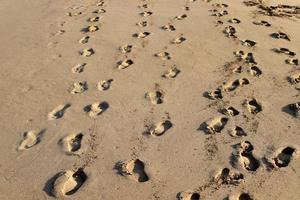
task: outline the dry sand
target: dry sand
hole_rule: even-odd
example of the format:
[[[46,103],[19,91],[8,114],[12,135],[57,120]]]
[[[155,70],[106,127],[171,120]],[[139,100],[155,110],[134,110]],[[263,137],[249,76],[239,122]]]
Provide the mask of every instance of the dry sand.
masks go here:
[[[300,200],[300,131],[299,117],[300,71],[298,62],[300,50],[300,0],[263,0],[257,1],[209,0],[65,0],[61,1],[41,0],[1,0],[0,5],[0,68],[0,85],[1,136],[0,145],[0,200],[80,199],[89,200],[146,200],[150,199],[215,200]]]

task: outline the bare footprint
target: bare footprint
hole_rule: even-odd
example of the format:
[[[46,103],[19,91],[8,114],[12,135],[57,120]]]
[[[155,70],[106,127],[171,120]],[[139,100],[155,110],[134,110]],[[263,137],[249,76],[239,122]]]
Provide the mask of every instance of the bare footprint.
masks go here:
[[[170,53],[166,52],[162,52],[154,54],[154,56],[160,58],[162,60],[170,60],[171,58],[171,57]]]
[[[84,44],[88,43],[88,42],[90,38],[90,36],[86,36],[82,37],[79,41],[79,43]]]
[[[210,134],[221,133],[221,132],[225,127],[229,119],[226,117],[215,117],[205,122],[200,126],[200,130],[204,130],[206,132],[204,133]]]
[[[287,48],[275,48],[271,50],[275,51],[274,52],[287,55],[289,56],[293,56],[292,57],[296,55],[296,53],[292,51]]]
[[[300,73],[294,73],[288,77],[288,81],[292,84],[296,84],[300,82]]]
[[[106,13],[106,10],[104,9],[98,9],[92,12],[96,14]]]
[[[228,168],[223,168],[221,171],[216,174],[214,178],[214,182],[219,186],[224,185],[237,185],[242,182],[244,181],[244,176],[243,174],[239,172],[235,172],[231,170]]]
[[[235,36],[236,32],[236,29],[232,26],[228,26],[227,28],[226,26],[223,32],[227,37],[229,37],[236,38],[236,34]]]
[[[130,53],[132,50],[133,46],[131,45],[123,45],[125,46],[121,46],[120,49],[122,53]]]
[[[73,67],[72,70],[73,73],[78,74],[83,72],[86,65],[86,63],[80,63],[82,64],[78,64]]]
[[[257,64],[254,58],[253,53],[250,52],[246,53],[243,51],[236,51],[235,53],[234,51],[234,55],[240,60],[244,60],[246,63],[253,64]]]
[[[139,14],[143,17],[147,17],[153,14],[153,12],[149,11],[145,11],[143,12],[142,12]]]
[[[249,141],[245,141],[241,143],[240,143],[238,151],[237,160],[243,168],[249,171],[255,171],[260,167],[260,163],[258,159],[257,160],[253,154],[254,147]]]
[[[63,171],[57,174],[51,179],[47,182],[45,187],[44,189],[50,196],[59,197],[72,195],[78,191],[82,186],[87,179],[88,178],[86,174],[81,167],[77,171],[73,170],[71,170]]]
[[[63,117],[65,112],[71,105],[72,104],[68,103],[66,104],[62,104],[58,106],[48,114],[48,120],[54,120],[59,119]]]
[[[100,18],[99,16],[94,16],[96,17],[92,17],[88,19],[88,22],[97,22],[101,19]]]
[[[280,168],[285,167],[287,167],[293,159],[297,153],[297,152],[296,148],[289,146],[287,147],[286,147],[277,151],[277,155],[273,158],[275,166]]]
[[[222,90],[219,88],[216,89],[216,90],[205,92],[204,95],[206,97],[213,100],[223,99]]]
[[[221,113],[228,116],[232,116],[231,117],[239,115],[240,112],[233,107],[231,106],[224,108],[220,110]]]
[[[91,32],[95,32],[99,30],[99,26],[93,25],[91,25],[87,27],[82,29],[82,32],[86,32],[84,33]]]
[[[160,28],[164,30],[167,31],[175,31],[176,29],[174,25],[170,24],[166,25],[165,25]]]
[[[141,33],[136,33],[132,35],[132,36],[136,38],[141,39],[148,37],[151,33],[149,32],[139,32]]]
[[[242,45],[250,47],[252,47],[256,46],[257,42],[250,40],[246,39],[246,40],[241,41]]]
[[[164,92],[161,90],[155,90],[157,91],[152,91],[148,92],[145,94],[145,98],[151,102],[153,104],[162,104],[164,101]]]
[[[97,86],[98,90],[103,91],[108,90],[110,88],[113,81],[113,79],[110,79],[106,80],[102,80],[97,83]]]
[[[296,66],[299,65],[299,60],[297,59],[291,58],[289,58],[285,60],[286,65],[287,64]]]
[[[293,116],[298,117],[299,117],[300,113],[300,102],[295,102],[297,103],[290,104],[286,107],[289,109],[289,112],[292,112]]]
[[[24,133],[23,133],[21,142],[20,143],[17,149],[17,150],[22,151],[22,150],[26,150],[40,143],[41,139],[42,136],[45,131],[45,130],[38,132],[32,130]]]
[[[88,85],[86,81],[78,81],[80,82],[75,82],[72,86],[70,90],[70,93],[73,94],[80,94],[84,92],[88,89]]]
[[[247,133],[243,130],[244,129],[239,126],[235,126],[232,130],[231,129],[229,134],[234,137],[243,137],[247,136]]]
[[[243,79],[238,79],[234,81],[226,83],[223,86],[223,90],[229,92],[233,91],[239,87],[250,84],[250,81],[247,79],[245,78],[241,78]]]
[[[171,43],[174,44],[180,44],[185,41],[186,41],[186,38],[181,36],[177,38],[174,39],[174,41],[173,39]]]
[[[240,20],[236,18],[231,18],[233,19],[229,19],[228,21],[229,23],[238,24],[242,22]]]
[[[148,22],[146,21],[140,21],[142,22],[138,22],[136,25],[140,27],[147,27],[148,26]]]
[[[280,32],[277,32],[270,34],[271,37],[275,39],[283,39],[289,41],[290,41],[290,40],[289,36],[285,33],[278,31]]]
[[[91,48],[87,49],[84,49],[79,52],[81,56],[82,55],[84,57],[89,57],[93,55],[94,53],[95,55],[95,51]]]
[[[61,139],[60,139],[58,143],[62,150],[68,155],[78,155],[83,153],[82,148],[82,140],[84,136],[82,133],[77,133],[79,134],[71,134],[66,136]]]
[[[263,26],[269,27],[272,25],[268,22],[263,20],[259,21],[254,21],[253,24]]]
[[[109,104],[106,102],[95,102],[95,103],[88,105],[84,108],[84,110],[88,115],[89,117],[94,118],[95,118],[104,112],[109,108]]]
[[[249,112],[253,114],[256,114],[262,111],[262,105],[254,98],[246,100],[246,103],[245,104]]]
[[[117,64],[118,69],[125,69],[134,64],[134,62],[130,59],[126,59],[122,61],[119,61]]]
[[[169,129],[173,127],[173,125],[171,121],[170,120],[166,120],[155,124],[151,124],[151,125],[147,127],[147,131],[144,133],[148,135],[160,136],[164,135]]]
[[[258,77],[262,75],[262,71],[259,67],[255,66],[251,66],[249,70],[249,73],[254,76],[257,76]]]
[[[70,17],[78,16],[84,14],[82,12],[78,11],[76,12],[67,12],[66,15]]]
[[[184,191],[177,194],[177,200],[200,200],[200,194],[197,192],[189,190],[185,191]]]
[[[168,69],[168,70],[163,73],[162,77],[167,78],[176,78],[176,77],[181,71],[175,66]]]
[[[145,171],[145,166],[144,162],[138,159],[132,159],[134,160],[125,161],[121,161],[117,163],[115,167],[122,176],[127,176],[138,182],[146,182],[150,179]]]
[[[186,18],[188,16],[185,14],[181,14],[183,15],[179,15],[174,18],[177,20],[182,20]]]

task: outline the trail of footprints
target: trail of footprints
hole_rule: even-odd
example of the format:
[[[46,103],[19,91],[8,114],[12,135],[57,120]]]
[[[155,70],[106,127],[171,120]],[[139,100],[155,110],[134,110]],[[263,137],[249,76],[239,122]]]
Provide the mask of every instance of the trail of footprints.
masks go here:
[[[213,178],[213,184],[217,189],[225,185],[237,185],[245,182],[245,175],[238,170],[255,171],[259,169],[263,163],[262,160],[266,161],[269,165],[270,169],[287,167],[298,154],[297,149],[292,146],[283,147],[267,157],[259,158],[255,153],[254,145],[249,140],[244,140],[233,146],[233,151],[231,157],[230,163],[234,169],[226,167],[219,171]],[[50,196],[56,197],[69,196],[77,192],[85,183],[88,177],[83,168],[61,171],[48,180],[43,190]],[[120,161],[116,163],[115,168],[118,174],[140,183],[149,181],[151,177],[147,174],[147,167],[144,161],[136,158],[130,160]],[[220,134],[225,130],[227,125],[235,117],[240,115],[241,111],[239,111],[231,105],[218,110],[222,116],[214,117],[201,124],[199,129],[209,135]],[[88,147],[88,135],[84,133],[81,132],[77,133],[72,133],[61,138],[57,144],[65,155],[82,155]],[[102,18],[101,14],[106,13],[105,7],[106,3],[104,0],[100,0],[96,5],[97,9],[91,13],[94,15],[85,20],[90,24],[81,30],[83,35],[78,41],[79,45],[88,44],[92,39],[91,35],[100,30],[101,26],[99,22]],[[246,77],[242,78],[226,81],[214,90],[204,93],[204,96],[212,100],[221,101],[228,93],[237,92],[246,85],[251,85],[251,81]],[[234,54],[240,65],[231,70],[231,74],[239,74],[246,68],[251,76],[258,78],[264,73],[257,63],[252,52],[236,51]],[[145,136],[161,137],[167,134],[175,126],[169,117],[158,122],[152,122],[146,125]],[[38,131],[31,130],[24,133],[17,149],[21,151],[27,150],[39,144],[45,131],[46,130]],[[237,34],[237,29],[232,26],[242,23],[238,18],[231,18],[227,22],[231,24],[225,27],[223,32],[228,38],[232,38],[248,48],[252,48],[257,46],[257,42],[248,39],[240,40]],[[92,119],[96,119],[106,111],[110,106],[106,101],[91,103],[83,108],[83,112]],[[126,44],[119,47],[120,52],[127,57],[117,62],[117,69],[124,70],[134,65],[134,61],[128,58],[135,47],[131,44]],[[145,99],[155,106],[166,103],[165,92],[156,85],[154,89],[145,93]],[[138,15],[143,19],[135,24],[141,29],[145,29],[152,24],[147,20],[156,15],[150,9],[150,7],[144,0],[143,3],[137,7],[143,10]],[[85,62],[79,63],[73,66],[71,70],[74,74],[84,73],[88,64],[87,59],[97,53],[92,47],[79,50],[79,54],[84,58]],[[263,111],[263,106],[261,102],[253,97],[246,97],[243,104],[246,110],[254,116]],[[61,120],[72,105],[69,102],[58,106],[48,113],[48,121]],[[298,59],[295,58],[296,53],[285,47],[271,49],[275,53],[287,56],[285,63],[291,65],[298,65]],[[212,16],[217,17],[220,24],[225,24],[221,19],[224,15],[229,15],[228,9],[229,5],[213,3]],[[87,81],[78,81],[73,83],[69,89],[70,93],[76,95],[82,94],[89,89]],[[200,200],[200,192],[193,190],[187,190],[177,193],[177,199],[182,200]],[[173,21],[182,21],[189,16],[185,13],[174,17],[168,24],[159,27],[162,30],[168,32],[177,32]],[[180,69],[174,65],[163,71],[161,77],[165,79],[174,79],[182,73]],[[236,125],[228,131],[230,136],[236,138],[246,138],[249,134],[241,127]],[[115,80],[111,78],[98,81],[96,88],[100,91],[105,91],[109,90]],[[142,30],[132,34],[132,37],[143,40],[147,39],[152,34],[146,30]],[[291,41],[291,39],[286,33],[280,32],[269,33],[271,38]],[[171,60],[173,55],[166,51],[154,53],[154,57],[160,58],[163,61]],[[227,199],[231,199],[250,200],[254,199],[253,195],[243,192]],[[286,106],[295,115],[293,116],[298,117],[300,110],[300,103],[296,102]],[[295,73],[288,77],[290,84],[296,84],[300,82],[300,73]],[[169,43],[175,45],[181,44],[187,40],[182,34]],[[83,11],[76,11],[78,8],[71,8],[75,11],[67,12],[67,16],[72,17],[78,17],[82,15]],[[271,27],[271,23],[263,21],[254,21],[253,24],[259,26]],[[184,6],[184,10],[187,11],[191,10],[190,3],[196,2],[196,0],[188,0]],[[65,30],[60,30],[54,34],[56,36],[64,34]],[[249,2],[248,6],[255,5]]]

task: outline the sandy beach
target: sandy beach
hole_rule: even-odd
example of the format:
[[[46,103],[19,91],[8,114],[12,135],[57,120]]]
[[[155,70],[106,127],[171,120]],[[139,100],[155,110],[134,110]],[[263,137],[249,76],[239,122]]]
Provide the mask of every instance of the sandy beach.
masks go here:
[[[93,200],[300,200],[300,68],[299,64],[300,44],[300,0],[93,0],[64,0],[60,1],[42,0],[1,0],[0,5],[0,93],[1,129],[0,152],[0,200],[50,200],[54,199]]]

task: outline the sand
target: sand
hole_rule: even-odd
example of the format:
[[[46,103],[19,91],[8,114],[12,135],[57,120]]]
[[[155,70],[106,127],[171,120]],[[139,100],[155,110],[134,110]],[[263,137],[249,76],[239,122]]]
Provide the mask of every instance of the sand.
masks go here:
[[[93,200],[123,199],[162,200],[176,199],[189,200],[237,200],[300,199],[300,134],[299,115],[300,73],[298,60],[300,51],[300,4],[298,0],[267,0],[253,1],[213,0],[209,1],[195,0],[93,0],[33,1],[2,0],[0,4],[0,68],[0,85],[1,136],[0,145],[0,200],[78,199]]]

